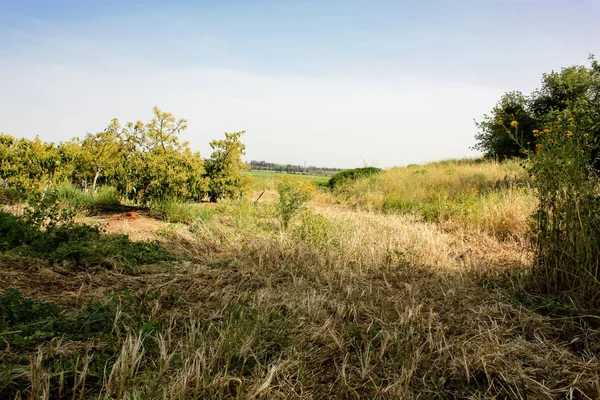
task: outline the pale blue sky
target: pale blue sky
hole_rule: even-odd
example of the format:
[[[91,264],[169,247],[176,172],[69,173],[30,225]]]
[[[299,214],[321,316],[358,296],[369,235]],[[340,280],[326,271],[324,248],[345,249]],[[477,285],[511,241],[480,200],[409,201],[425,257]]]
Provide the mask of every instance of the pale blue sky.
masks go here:
[[[57,141],[103,129],[114,116],[124,121],[149,118],[153,104],[190,121],[185,137],[195,149],[209,155],[208,142],[228,131],[247,129],[247,159],[347,167],[374,164],[382,167],[453,157],[477,155],[468,148],[474,144],[474,120],[490,109],[503,92],[515,89],[527,92],[537,87],[542,73],[573,64],[586,64],[588,54],[600,50],[600,0],[594,0],[312,1],[166,1],[0,0],[0,131],[14,135]]]

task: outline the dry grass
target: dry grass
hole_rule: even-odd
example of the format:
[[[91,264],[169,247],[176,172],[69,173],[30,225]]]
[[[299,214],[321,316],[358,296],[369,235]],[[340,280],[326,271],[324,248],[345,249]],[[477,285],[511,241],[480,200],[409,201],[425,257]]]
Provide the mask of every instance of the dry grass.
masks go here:
[[[212,217],[184,225],[163,224],[141,236],[158,240],[183,260],[175,264],[143,266],[135,276],[102,269],[74,272],[33,260],[0,258],[0,293],[15,287],[27,297],[54,302],[66,310],[82,310],[93,300],[116,307],[109,317],[109,332],[84,338],[56,337],[19,354],[4,346],[0,358],[3,363],[23,357],[20,366],[0,373],[0,382],[12,384],[14,398],[175,399],[235,398],[296,399],[357,398],[400,399],[600,399],[600,327],[595,316],[551,316],[526,307],[521,294],[532,256],[523,237],[528,229],[524,214],[531,201],[514,182],[477,198],[470,211],[433,223],[417,213],[380,213],[346,207],[352,203],[336,204],[340,197],[320,192],[308,208],[287,230],[282,230],[274,213],[274,195],[268,191],[258,203],[223,202],[215,209]],[[427,167],[450,185],[486,167],[500,179],[502,167],[497,165],[455,166],[442,164]],[[374,188],[361,202],[383,192],[377,188],[394,174],[408,174],[411,168],[381,176],[382,181],[359,182],[348,193],[360,194],[360,184]],[[113,220],[114,228],[135,231],[136,227]],[[445,168],[460,168],[453,178],[446,178]],[[426,194],[428,180],[418,184]]]
[[[483,231],[501,238],[516,238],[523,237],[528,228],[527,218],[535,208],[536,199],[527,187],[527,177],[524,169],[515,162],[500,163],[489,161],[458,160],[433,163],[429,164],[390,169],[381,174],[357,181],[336,190],[336,196],[352,207],[374,211],[410,213],[432,221],[443,222],[450,227],[460,227]]]
[[[152,266],[139,276],[127,276],[104,270],[81,273],[64,272],[38,263],[2,260],[0,290],[15,286],[31,297],[55,301],[65,307],[80,307],[92,298],[106,302],[106,293],[124,294],[134,299],[135,306],[123,302],[114,317],[114,353],[101,373],[92,368],[102,343],[92,336],[86,341],[74,342],[66,340],[32,349],[26,381],[20,388],[22,397],[117,398],[267,398],[271,399],[362,398],[529,398],[599,398],[600,390],[599,331],[569,329],[571,320],[553,320],[518,305],[503,289],[486,288],[488,282],[526,270],[530,257],[518,241],[500,240],[491,235],[447,230],[409,215],[388,215],[317,206],[286,233],[279,230],[267,205],[241,206],[225,204],[218,217],[161,235],[167,247],[190,260],[179,265],[177,272],[164,273]],[[47,363],[58,352],[79,359],[76,368],[62,371],[64,381],[60,389],[60,373]],[[144,333],[122,324],[132,316],[156,322],[156,330]]]

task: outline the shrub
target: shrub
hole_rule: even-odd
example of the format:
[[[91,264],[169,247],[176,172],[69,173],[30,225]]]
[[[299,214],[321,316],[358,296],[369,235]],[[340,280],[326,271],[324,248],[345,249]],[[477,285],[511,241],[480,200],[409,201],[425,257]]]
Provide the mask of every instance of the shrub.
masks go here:
[[[348,181],[355,180],[362,177],[367,177],[377,173],[383,172],[380,168],[370,167],[365,167],[363,168],[358,168],[346,170],[337,173],[332,176],[328,182],[328,186],[332,189]]]
[[[527,143],[520,143],[523,153],[530,156],[527,168],[533,179],[532,185],[540,202],[534,216],[534,227],[536,260],[533,272],[538,287],[545,293],[566,295],[570,301],[577,299],[580,304],[600,305],[600,178],[589,166],[591,144],[587,133],[579,128],[577,122],[572,118],[559,116],[553,125],[540,131],[534,129],[534,135],[538,138],[534,148],[530,148]],[[513,121],[511,132],[516,141],[519,129],[517,121]]]
[[[335,228],[331,222],[323,215],[306,210],[301,216],[302,224],[297,227],[294,232],[299,239],[317,248],[323,248],[331,246],[336,246],[339,244],[337,238],[334,234]]]
[[[278,213],[283,225],[284,229],[287,229],[292,218],[303,208],[305,204],[310,198],[315,189],[314,185],[306,180],[293,175],[284,175],[281,177],[276,179],[275,183],[279,196],[279,201],[277,207]]]

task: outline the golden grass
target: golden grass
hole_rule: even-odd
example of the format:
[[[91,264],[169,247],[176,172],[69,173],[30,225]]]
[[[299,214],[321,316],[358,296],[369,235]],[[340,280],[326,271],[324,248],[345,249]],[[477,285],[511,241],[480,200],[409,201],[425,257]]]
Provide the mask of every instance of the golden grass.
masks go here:
[[[17,393],[34,398],[63,397],[75,398],[178,399],[242,398],[289,399],[354,398],[408,399],[483,398],[540,399],[565,398],[600,399],[600,329],[585,319],[548,317],[524,307],[512,296],[521,290],[521,281],[532,260],[521,236],[528,230],[524,211],[530,206],[527,192],[512,183],[500,190],[493,189],[450,218],[430,222],[417,213],[385,213],[368,211],[369,207],[379,210],[375,202],[356,209],[346,207],[361,185],[371,185],[373,195],[387,195],[379,181],[359,182],[345,193],[317,195],[303,214],[284,232],[274,214],[273,195],[269,192],[257,203],[225,202],[218,206],[213,217],[186,225],[165,225],[154,234],[171,251],[184,259],[175,266],[145,266],[137,276],[122,275],[113,271],[65,272],[36,261],[0,259],[0,293],[13,286],[31,297],[55,301],[65,307],[80,307],[91,299],[106,301],[107,294],[135,299],[135,307],[123,301],[114,318],[112,337],[116,344],[113,356],[102,372],[91,372],[97,352],[104,345],[94,337],[74,343],[66,340],[30,349],[28,370],[11,378],[26,380]],[[456,167],[441,165],[429,166],[440,180],[420,180],[423,196],[432,182],[449,185],[486,168],[500,178],[503,165],[469,165],[450,180],[443,169]],[[80,360],[75,370],[62,370],[66,383],[59,388],[60,374],[46,363],[58,352]],[[131,318],[157,322],[155,332],[143,334],[124,323]],[[404,182],[417,166],[376,179]],[[335,204],[346,195],[343,205]]]
[[[433,163],[423,165],[389,169],[381,174],[359,180],[337,189],[335,195],[346,204],[355,208],[393,213],[411,213],[432,221],[445,222],[447,226],[456,227],[460,226],[482,231],[503,238],[522,238],[528,229],[527,219],[535,207],[536,201],[528,187],[526,174],[521,166],[512,161],[501,163],[490,161],[459,160]]]

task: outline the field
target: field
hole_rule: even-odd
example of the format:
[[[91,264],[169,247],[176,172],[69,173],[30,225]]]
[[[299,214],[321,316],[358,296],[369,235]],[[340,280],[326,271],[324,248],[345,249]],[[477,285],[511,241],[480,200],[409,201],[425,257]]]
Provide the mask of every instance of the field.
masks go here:
[[[30,233],[32,240],[17,247],[0,246],[0,360],[0,398],[155,399],[340,399],[344,398],[369,399],[600,399],[600,317],[590,312],[582,314],[528,290],[529,272],[532,260],[528,218],[537,203],[518,164],[462,160],[392,169],[332,190],[320,188],[286,231],[278,219],[273,178],[282,174],[250,171],[255,180],[250,199],[212,203],[166,203],[150,209],[111,204],[108,208],[110,190],[105,189],[101,206],[68,194],[78,222],[101,226],[97,233],[78,228],[76,234],[58,226]],[[0,230],[16,235],[29,230],[7,216],[23,213],[23,205],[6,207]],[[327,177],[305,176],[314,183],[326,182]]]
[[[254,178],[254,183],[253,188],[257,190],[260,189],[274,189],[274,179],[284,174],[279,172],[263,170],[250,170],[243,172],[253,178]],[[328,182],[330,177],[326,175],[308,175],[298,175],[310,181],[316,185],[324,185]]]

